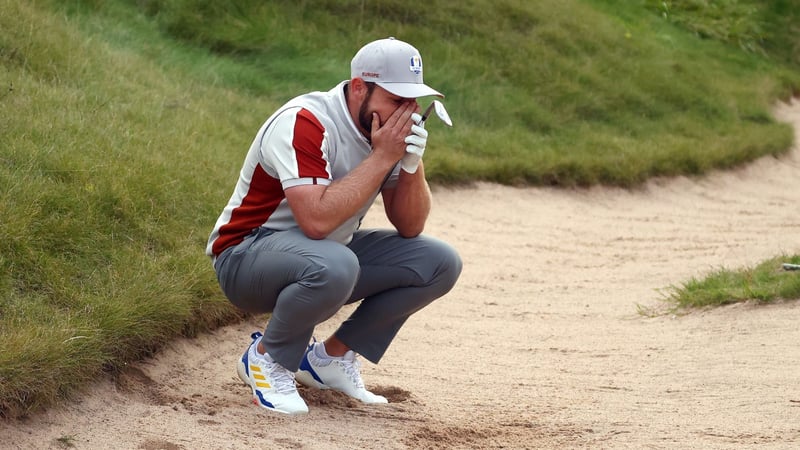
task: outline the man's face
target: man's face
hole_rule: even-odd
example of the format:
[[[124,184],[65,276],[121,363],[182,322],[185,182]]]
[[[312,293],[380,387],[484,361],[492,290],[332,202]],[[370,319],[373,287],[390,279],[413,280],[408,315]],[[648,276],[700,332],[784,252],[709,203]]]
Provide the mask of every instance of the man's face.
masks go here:
[[[397,96],[378,86],[374,85],[368,92],[359,109],[358,117],[359,123],[368,139],[371,137],[372,123],[372,113],[375,112],[379,115],[380,126],[382,126],[392,113],[399,107],[407,102],[412,102],[416,103],[416,100]]]

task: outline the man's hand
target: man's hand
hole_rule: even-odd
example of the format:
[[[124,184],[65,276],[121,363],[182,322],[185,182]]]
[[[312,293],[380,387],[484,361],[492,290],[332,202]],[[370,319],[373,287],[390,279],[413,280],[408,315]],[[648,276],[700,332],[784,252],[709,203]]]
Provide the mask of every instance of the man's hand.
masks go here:
[[[418,107],[414,101],[408,101],[399,106],[382,125],[380,122],[380,118],[377,113],[373,113],[372,128],[371,133],[373,152],[377,155],[391,159],[394,165],[405,155],[406,145],[405,139],[410,133],[411,127],[414,123],[410,117]]]
[[[411,133],[405,138],[406,148],[406,153],[401,160],[401,169],[409,173],[414,174],[417,170],[425,149],[428,135],[428,132],[424,129],[424,125],[419,114],[415,113],[411,115],[411,120],[415,123],[411,127]]]

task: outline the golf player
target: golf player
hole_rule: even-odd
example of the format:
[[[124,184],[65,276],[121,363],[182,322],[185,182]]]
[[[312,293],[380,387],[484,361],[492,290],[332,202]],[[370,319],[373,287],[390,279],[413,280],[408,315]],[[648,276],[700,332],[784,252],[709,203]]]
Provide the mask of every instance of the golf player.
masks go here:
[[[314,92],[298,96],[279,108],[260,128],[246,156],[235,189],[209,237],[206,253],[211,257],[222,291],[235,306],[250,313],[272,313],[263,333],[256,331],[236,366],[240,378],[251,387],[255,403],[271,411],[289,414],[308,413],[307,405],[297,391],[296,381],[313,388],[334,389],[367,404],[387,403],[387,399],[367,390],[361,377],[357,354],[377,364],[404,323],[411,315],[451,290],[460,275],[462,262],[452,246],[422,233],[432,204],[422,160],[428,137],[416,98],[443,95],[423,83],[423,60],[414,46],[391,37],[368,43],[352,57],[350,78],[326,92]],[[314,327],[333,316],[343,305],[357,302],[358,306],[330,337],[318,343],[313,337]],[[394,229],[360,229],[361,221],[380,193],[384,211]]]

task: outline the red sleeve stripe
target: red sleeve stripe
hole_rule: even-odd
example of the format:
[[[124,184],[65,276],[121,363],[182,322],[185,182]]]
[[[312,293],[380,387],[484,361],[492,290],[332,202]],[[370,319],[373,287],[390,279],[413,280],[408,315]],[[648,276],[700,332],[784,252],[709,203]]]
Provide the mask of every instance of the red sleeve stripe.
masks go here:
[[[323,155],[322,148],[323,137],[325,129],[315,116],[308,110],[303,108],[298,113],[296,118],[292,144],[294,149],[298,166],[299,178],[323,178],[327,179],[330,177],[326,169],[327,163]]]
[[[280,181],[270,176],[258,165],[253,175],[248,192],[242,200],[241,204],[232,211],[230,221],[219,229],[219,236],[214,242],[212,248],[213,254],[217,255],[230,246],[241,243],[248,234],[265,223],[277,208],[285,196]]]

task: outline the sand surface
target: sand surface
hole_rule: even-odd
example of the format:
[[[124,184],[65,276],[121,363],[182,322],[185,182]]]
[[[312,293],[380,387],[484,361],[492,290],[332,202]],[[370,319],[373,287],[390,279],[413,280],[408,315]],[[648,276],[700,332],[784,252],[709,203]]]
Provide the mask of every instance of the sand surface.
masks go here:
[[[152,359],[133,365],[119,380],[107,380],[90,387],[86,396],[22,421],[0,422],[0,448],[154,449],[226,449],[259,448],[313,449],[576,448],[800,448],[800,302],[759,306],[747,303],[686,314],[643,315],[641,311],[663,308],[664,289],[717,269],[750,266],[780,253],[800,253],[800,149],[796,146],[787,157],[762,159],[741,169],[697,179],[654,180],[636,191],[605,188],[574,190],[503,187],[484,183],[468,189],[434,189],[435,206],[426,232],[449,241],[460,250],[466,265],[460,282],[452,292],[410,319],[379,366],[364,362],[362,370],[367,386],[391,399],[389,405],[367,407],[336,394],[301,389],[312,411],[306,416],[285,418],[252,405],[249,392],[236,378],[234,363],[249,341],[249,333],[264,326],[256,318],[194,339],[177,340]],[[792,123],[800,137],[800,102],[779,106],[775,116]],[[317,336],[325,338],[349,310],[318,327]],[[385,225],[377,209],[368,218],[368,226]]]

